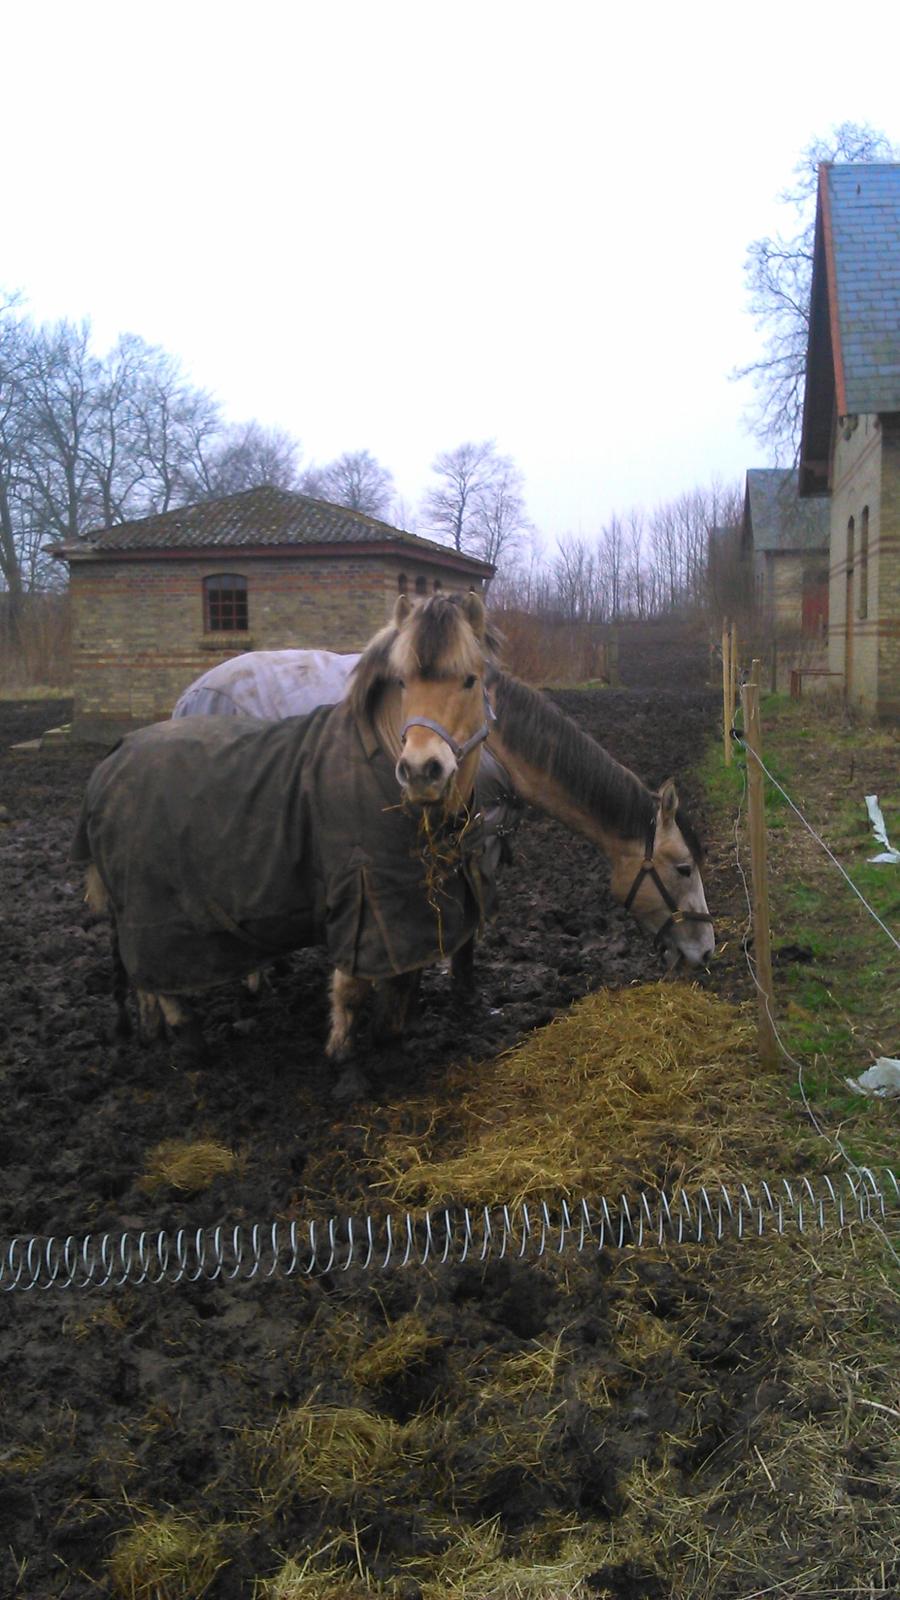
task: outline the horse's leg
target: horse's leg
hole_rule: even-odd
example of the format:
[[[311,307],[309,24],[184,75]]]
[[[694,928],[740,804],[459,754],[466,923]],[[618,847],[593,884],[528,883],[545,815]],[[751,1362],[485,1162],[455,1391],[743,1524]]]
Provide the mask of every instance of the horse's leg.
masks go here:
[[[376,1005],[375,1040],[394,1039],[400,1037],[405,1031],[419,995],[421,983],[421,968],[386,980],[378,985],[376,991]]]
[[[341,1061],[346,1059],[350,1052],[354,1027],[360,1007],[370,994],[372,986],[369,980],[356,978],[335,970],[332,977],[331,990],[331,1025],[325,1053],[332,1060]]]
[[[155,1042],[160,1036],[163,1024],[163,1015],[157,995],[144,989],[137,989],[138,1015],[138,1037],[141,1044],[147,1046]]]
[[[475,937],[473,933],[465,944],[458,949],[451,959],[451,977],[454,994],[466,999],[471,998],[475,991]]]
[[[116,924],[113,918],[110,929],[112,964],[113,969],[112,994],[116,1008],[115,1037],[121,1040],[130,1038],[133,1030],[126,1003],[129,984],[128,975],[121,957]]]
[[[175,1047],[188,1060],[202,1061],[207,1053],[206,1044],[199,1021],[192,1008],[176,995],[158,994],[159,1006]]]

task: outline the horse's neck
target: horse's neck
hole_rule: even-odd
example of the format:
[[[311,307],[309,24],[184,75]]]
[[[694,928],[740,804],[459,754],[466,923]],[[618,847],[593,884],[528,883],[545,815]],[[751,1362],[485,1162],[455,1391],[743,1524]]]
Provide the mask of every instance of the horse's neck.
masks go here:
[[[587,838],[611,858],[617,857],[625,843],[635,837],[634,828],[624,828],[621,815],[613,814],[610,804],[610,763],[615,767],[619,791],[633,789],[635,801],[646,793],[645,786],[635,774],[617,762],[591,738],[569,723],[573,738],[572,760],[577,760],[579,768],[577,786],[563,759],[553,776],[528,753],[521,735],[510,737],[501,708],[492,726],[488,746],[508,772],[515,791],[521,798]],[[534,691],[526,691],[538,700],[543,698]],[[496,694],[490,695],[496,707]]]

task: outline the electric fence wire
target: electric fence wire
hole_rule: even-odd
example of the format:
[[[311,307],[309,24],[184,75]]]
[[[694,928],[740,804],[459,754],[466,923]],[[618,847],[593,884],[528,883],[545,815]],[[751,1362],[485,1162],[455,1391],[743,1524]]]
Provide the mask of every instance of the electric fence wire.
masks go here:
[[[748,777],[746,763],[742,771],[742,788],[734,823],[735,861],[742,884],[748,913],[742,940],[742,946],[750,976],[761,998],[778,1047],[784,1057],[796,1070],[798,1088],[808,1119],[818,1135],[837,1152],[848,1170],[860,1180],[868,1169],[860,1168],[850,1155],[839,1136],[831,1134],[821,1123],[809,1099],[804,1081],[804,1065],[787,1047],[772,1013],[769,997],[758,979],[756,962],[749,949],[753,922],[752,901],[746,875],[740,856],[740,826],[747,794]],[[784,797],[813,838],[837,867],[870,914],[895,945],[900,945],[852,881],[846,871],[797,806],[737,729],[733,727],[730,735],[742,748],[746,756],[751,755],[768,778]],[[900,1255],[885,1230],[873,1216],[868,1219],[880,1235],[885,1246],[896,1263],[900,1266]]]

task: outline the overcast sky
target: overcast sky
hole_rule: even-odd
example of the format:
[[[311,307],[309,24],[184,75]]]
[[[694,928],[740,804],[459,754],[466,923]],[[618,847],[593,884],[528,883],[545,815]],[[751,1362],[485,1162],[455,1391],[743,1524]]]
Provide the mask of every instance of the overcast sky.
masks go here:
[[[727,375],[758,349],[741,273],[747,244],[785,221],[776,200],[803,145],[839,121],[867,121],[898,139],[900,7],[874,0],[860,17],[842,4],[644,4],[622,10],[598,3],[489,0],[272,3],[11,0],[4,8],[4,166],[0,284],[22,290],[37,319],[90,317],[100,348],[128,330],[168,349],[236,422],[254,417],[298,435],[306,462],[365,447],[393,471],[399,493],[415,503],[437,450],[492,436],[524,471],[529,510],[548,545],[562,532],[593,534],[611,514],[767,463],[742,422],[751,394]]]

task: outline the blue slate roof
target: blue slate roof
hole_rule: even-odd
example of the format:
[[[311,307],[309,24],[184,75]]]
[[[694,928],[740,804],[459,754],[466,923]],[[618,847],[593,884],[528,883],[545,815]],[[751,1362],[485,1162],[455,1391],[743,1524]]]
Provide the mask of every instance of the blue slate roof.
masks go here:
[[[900,163],[887,164],[830,164],[825,168],[836,308],[840,350],[836,354],[843,367],[843,414],[900,412]]]
[[[746,476],[746,486],[743,543],[757,551],[776,551],[780,553],[826,550],[829,545],[829,502],[825,499],[799,499],[799,471],[788,469],[748,469]]]

